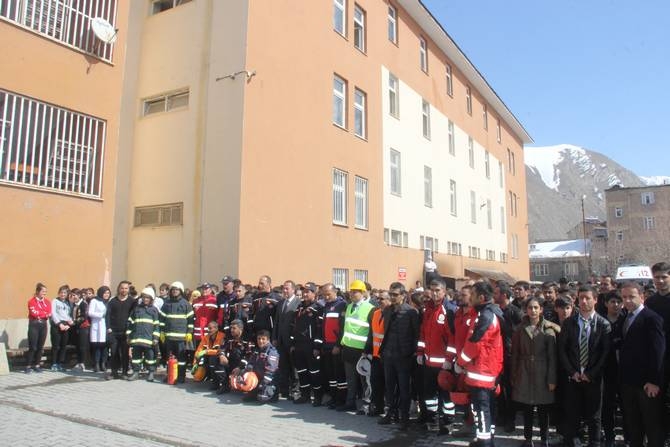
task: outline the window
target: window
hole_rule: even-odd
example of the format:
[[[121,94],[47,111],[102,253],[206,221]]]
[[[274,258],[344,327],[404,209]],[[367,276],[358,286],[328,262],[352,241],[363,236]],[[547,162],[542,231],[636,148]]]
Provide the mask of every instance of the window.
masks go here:
[[[514,195],[512,191],[511,190],[508,192],[509,196],[509,200],[510,216],[514,217]]]
[[[358,89],[354,89],[354,134],[359,137],[365,139],[366,137],[366,129],[367,125],[366,120],[367,116],[366,111],[366,94],[362,91]]]
[[[536,264],[533,266],[534,274],[537,277],[547,276],[549,275],[549,271],[548,264]]]
[[[505,234],[505,215],[504,206],[501,206],[500,209],[500,221],[501,233]]]
[[[190,2],[192,0],[154,0],[152,6],[152,14],[157,14],[164,11],[168,10],[183,4]]]
[[[512,258],[516,260],[519,256],[519,250],[518,235],[513,233],[512,238]]]
[[[177,203],[153,206],[137,207],[135,208],[134,217],[134,227],[148,227],[171,226],[176,226],[183,225],[183,203]]]
[[[472,116],[472,98],[471,89],[468,85],[466,88],[466,109],[468,114]]]
[[[60,0],[14,0],[0,3],[0,16],[19,25],[30,29],[49,38],[57,41],[69,47],[77,49],[107,61],[111,63],[114,43],[105,43],[96,38],[91,29],[92,19],[99,17],[105,20],[115,28],[117,4],[117,0],[91,0],[86,2],[82,1]]]
[[[514,192],[513,197],[514,215],[516,217],[518,217],[518,197]]]
[[[369,281],[368,280],[368,270],[363,270],[355,269],[354,272],[354,280],[359,280],[365,282]]]
[[[450,211],[453,216],[457,216],[457,186],[455,181],[454,180],[450,180]]]
[[[335,287],[341,290],[347,290],[348,284],[348,269],[344,268],[333,268],[332,273],[332,282]]]
[[[507,148],[508,166],[508,172],[512,173],[512,153],[510,149],[508,148]]]
[[[616,230],[616,240],[619,241],[623,241],[624,239],[624,235],[622,230],[618,230],[617,232]]]
[[[496,122],[496,130],[497,142],[500,143],[501,143],[502,136],[501,125],[500,119],[497,119]]]
[[[388,40],[396,44],[397,44],[398,40],[397,19],[397,9],[389,4],[388,8],[387,25]]]
[[[450,120],[448,120],[448,144],[449,154],[454,155],[455,155],[455,142],[454,127],[454,123]]]
[[[513,176],[517,175],[516,174],[515,155],[515,154],[512,150],[511,155],[511,171]]]
[[[405,248],[409,247],[408,246],[408,234],[407,232],[403,232],[402,234],[403,244],[402,246]]]
[[[391,234],[390,245],[400,247],[403,245],[403,235],[401,231],[397,230],[391,230]]]
[[[616,208],[614,213],[616,218],[620,218],[623,217],[623,209],[618,207]]]
[[[156,113],[160,113],[187,107],[189,103],[189,90],[183,90],[150,98],[144,100],[144,105],[143,112],[144,116]]]
[[[462,246],[460,243],[452,242],[447,242],[447,250],[448,254],[460,256],[462,255]]]
[[[447,64],[446,67],[446,84],[447,92],[448,96],[453,97],[453,74],[451,65]]]
[[[487,225],[489,230],[493,229],[492,228],[492,224],[493,220],[492,215],[492,203],[490,199],[487,199],[486,203],[487,211]]]
[[[502,161],[498,161],[499,181],[499,187],[502,188],[504,187],[503,165]]]
[[[401,153],[391,148],[390,155],[390,187],[391,193],[400,196],[402,192],[401,183]]]
[[[564,265],[564,272],[565,276],[577,276],[579,271],[579,264],[576,262],[569,262],[565,264]]]
[[[474,143],[472,137],[468,137],[468,146],[469,166],[474,169],[475,165],[475,163],[474,156],[475,158],[474,149]]]
[[[355,178],[355,189],[354,193],[355,203],[355,227],[361,229],[368,229],[368,180],[357,176]]]
[[[385,244],[389,244],[390,243],[390,239],[389,230],[388,228],[384,228],[384,242]]]
[[[471,218],[471,222],[476,224],[477,222],[477,208],[476,195],[475,191],[470,190],[470,198]]]
[[[343,36],[346,36],[346,7],[345,0],[333,0],[333,7],[334,5],[333,14],[333,24],[334,30]]]
[[[424,205],[427,207],[432,207],[432,170],[429,166],[424,166]]]
[[[438,239],[428,236],[420,236],[420,248],[423,250],[428,250],[432,252],[437,252],[438,250]]]
[[[389,73],[388,87],[389,101],[389,114],[397,118],[399,117],[399,83],[397,78],[393,74]]]
[[[42,102],[31,98],[0,90],[0,182],[34,187],[88,197],[101,198],[104,164],[104,154],[106,135],[106,121]]]
[[[490,179],[490,153],[487,151],[485,151],[485,174],[487,179]]]
[[[651,192],[645,192],[641,193],[641,201],[642,205],[649,205],[654,204],[655,200],[654,196],[654,192],[649,191]]]
[[[345,128],[346,126],[346,81],[336,75],[335,74],[333,81],[333,123],[340,127]]]
[[[426,73],[428,72],[428,63],[427,44],[426,40],[422,37],[419,38],[420,50],[420,69]]]
[[[489,261],[494,261],[496,260],[495,251],[493,250],[486,250],[486,260]]]
[[[427,101],[423,100],[422,103],[422,126],[423,136],[428,139],[432,138],[431,137],[430,114],[430,105]]]
[[[365,53],[366,49],[366,37],[365,33],[366,15],[365,11],[358,5],[356,4],[354,8],[354,46],[360,51]]]
[[[469,246],[469,256],[470,258],[479,259],[481,258],[481,255],[480,248],[472,246]]]
[[[652,216],[647,216],[643,218],[643,228],[648,231],[654,229],[655,227],[655,218]]]
[[[483,128],[486,130],[488,130],[488,114],[487,105],[485,104],[483,104],[483,113],[482,111],[483,119]]]
[[[333,169],[333,224],[346,225],[347,223],[347,173],[338,169]]]
[[[503,263],[507,263],[507,254],[503,252],[501,252],[500,255],[500,262]]]

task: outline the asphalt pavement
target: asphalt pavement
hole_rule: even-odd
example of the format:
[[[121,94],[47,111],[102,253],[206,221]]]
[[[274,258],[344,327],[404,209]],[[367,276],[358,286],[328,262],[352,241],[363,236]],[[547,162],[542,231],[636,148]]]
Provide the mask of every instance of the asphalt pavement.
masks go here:
[[[171,386],[160,382],[105,380],[103,374],[88,372],[45,372],[28,374],[13,372],[0,378],[0,446],[140,446],[206,447],[211,446],[367,446],[376,447],[448,445],[466,446],[468,441],[426,432],[414,426],[407,432],[401,432],[393,425],[380,427],[372,417],[338,412],[322,407],[315,408],[308,404],[298,405],[286,400],[264,405],[243,402],[239,393],[217,395],[205,384],[192,382],[189,377],[184,385]],[[496,447],[517,447],[520,443],[518,426],[516,436],[496,436]],[[163,378],[159,370],[157,379]]]

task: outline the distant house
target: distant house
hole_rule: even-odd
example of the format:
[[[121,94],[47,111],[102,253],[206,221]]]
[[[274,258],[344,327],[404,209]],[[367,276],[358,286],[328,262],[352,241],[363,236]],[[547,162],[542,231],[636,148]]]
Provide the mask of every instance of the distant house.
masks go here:
[[[531,281],[556,281],[564,276],[569,281],[579,281],[586,282],[589,276],[589,261],[592,242],[588,239],[574,239],[567,240],[537,243],[529,245],[530,273]]]

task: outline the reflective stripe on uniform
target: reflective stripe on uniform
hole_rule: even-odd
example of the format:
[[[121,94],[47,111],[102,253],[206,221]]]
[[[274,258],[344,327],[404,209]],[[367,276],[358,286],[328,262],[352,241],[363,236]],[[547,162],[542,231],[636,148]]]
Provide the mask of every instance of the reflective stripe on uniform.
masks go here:
[[[354,340],[366,342],[364,341],[367,341],[367,337],[363,336],[361,336],[347,332],[345,332],[343,336],[343,338],[346,337],[348,337]]]
[[[438,357],[428,357],[428,361],[433,362],[440,363],[444,363],[446,360],[446,358]]]
[[[345,322],[363,327],[369,327],[369,323],[368,323],[365,321],[361,320],[351,317],[347,317],[345,320]]]
[[[491,376],[479,374],[473,372],[467,371],[467,377],[468,377],[475,380],[489,382],[494,382],[496,378],[496,376]]]
[[[466,362],[470,362],[472,359],[465,354],[465,352],[461,352],[461,358]]]
[[[447,348],[447,352],[449,352],[455,354],[457,353],[457,350],[453,347],[452,346],[448,346]]]
[[[417,347],[424,348],[425,348],[425,342],[421,341],[418,341],[417,343]]]
[[[328,312],[330,313],[326,313],[325,317],[328,318],[339,318],[340,314],[336,312]]]

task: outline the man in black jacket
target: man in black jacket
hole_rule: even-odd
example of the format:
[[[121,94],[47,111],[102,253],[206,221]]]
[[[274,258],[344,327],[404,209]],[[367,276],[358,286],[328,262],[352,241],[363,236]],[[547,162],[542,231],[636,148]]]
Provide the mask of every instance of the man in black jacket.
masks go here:
[[[117,285],[117,295],[110,300],[107,307],[106,322],[111,354],[111,374],[104,377],[108,380],[112,378],[116,379],[120,379],[119,370],[121,368],[121,375],[126,376],[130,366],[129,347],[127,340],[126,333],[127,322],[131,312],[136,305],[136,301],[129,296],[131,282],[123,280]]]
[[[282,289],[284,299],[279,303],[277,308],[275,324],[272,331],[272,343],[276,348],[279,353],[279,367],[277,380],[280,394],[284,397],[293,398],[289,394],[294,383],[293,359],[290,353],[291,343],[291,334],[295,318],[296,311],[301,302],[295,295],[295,282],[288,280],[284,282]]]
[[[558,342],[559,350],[559,360],[562,368],[569,377],[565,391],[566,414],[565,429],[565,447],[574,447],[577,435],[580,418],[584,419],[589,429],[589,447],[599,447],[601,442],[601,389],[604,365],[610,348],[610,337],[611,327],[607,320],[595,312],[597,292],[591,286],[580,286],[578,293],[579,313],[564,322]]]
[[[384,328],[384,337],[380,349],[380,354],[384,367],[386,399],[389,410],[378,422],[383,425],[390,423],[393,414],[399,410],[400,414],[400,429],[404,431],[408,429],[410,402],[410,379],[414,361],[413,357],[419,336],[420,327],[419,314],[414,308],[405,303],[406,291],[404,285],[398,282],[393,282],[388,289],[391,303],[383,312]]]
[[[644,296],[639,284],[631,282],[623,285],[621,293],[628,315],[623,324],[623,340],[619,354],[619,370],[624,418],[624,423],[631,447],[642,447],[646,434],[648,447],[662,447],[664,442],[661,387],[663,380],[663,359],[666,348],[665,338],[662,327],[662,319],[655,312],[643,306]]]

